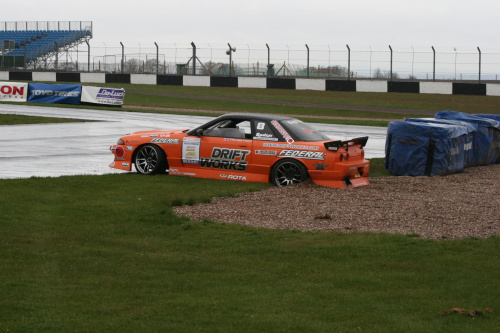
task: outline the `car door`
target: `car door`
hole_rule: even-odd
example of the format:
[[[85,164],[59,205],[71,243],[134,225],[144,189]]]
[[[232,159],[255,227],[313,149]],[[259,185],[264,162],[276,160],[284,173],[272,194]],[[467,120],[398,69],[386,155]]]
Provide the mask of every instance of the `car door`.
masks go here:
[[[189,136],[184,139],[183,143],[182,162],[184,167],[196,170],[199,176],[210,178],[225,178],[234,175],[244,174],[247,171],[252,159],[252,151],[251,128],[249,122],[241,122],[239,125],[240,128],[216,126],[206,130],[199,136]]]

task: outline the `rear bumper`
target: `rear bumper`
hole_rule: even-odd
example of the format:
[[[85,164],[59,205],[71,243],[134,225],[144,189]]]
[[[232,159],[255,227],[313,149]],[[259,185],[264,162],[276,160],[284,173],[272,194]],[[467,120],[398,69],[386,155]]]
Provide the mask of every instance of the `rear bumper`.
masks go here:
[[[309,174],[313,182],[318,185],[336,188],[352,188],[370,185],[368,178],[370,163],[368,160],[363,160],[352,163],[336,163],[331,170],[309,170]]]

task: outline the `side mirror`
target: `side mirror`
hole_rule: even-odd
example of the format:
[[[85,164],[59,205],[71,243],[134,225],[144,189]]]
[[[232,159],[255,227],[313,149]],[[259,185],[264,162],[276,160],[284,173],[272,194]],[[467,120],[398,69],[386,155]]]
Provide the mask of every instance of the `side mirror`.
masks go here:
[[[203,136],[203,129],[197,129],[196,131],[196,135],[199,136]]]

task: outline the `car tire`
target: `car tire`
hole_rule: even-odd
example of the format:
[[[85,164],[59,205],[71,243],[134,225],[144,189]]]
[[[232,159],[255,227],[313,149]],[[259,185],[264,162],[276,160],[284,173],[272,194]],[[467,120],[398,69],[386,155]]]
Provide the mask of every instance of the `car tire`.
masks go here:
[[[285,159],[281,160],[274,165],[271,172],[271,182],[277,186],[281,187],[300,183],[304,181],[308,178],[308,174],[306,169],[304,165],[298,161],[291,159]]]
[[[166,156],[163,150],[156,145],[148,144],[140,147],[135,156],[135,167],[138,173],[148,175],[152,175],[162,173],[167,169],[167,163]]]

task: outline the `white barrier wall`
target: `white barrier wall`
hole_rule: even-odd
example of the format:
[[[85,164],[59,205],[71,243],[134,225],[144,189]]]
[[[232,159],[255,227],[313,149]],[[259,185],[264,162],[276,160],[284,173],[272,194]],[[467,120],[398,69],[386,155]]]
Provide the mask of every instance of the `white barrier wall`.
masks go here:
[[[486,95],[491,96],[500,96],[500,84],[486,84]]]
[[[157,83],[157,76],[153,74],[131,74],[131,84],[137,84],[156,85]]]
[[[361,92],[387,92],[387,81],[375,80],[357,80],[356,83],[356,91]]]
[[[452,94],[453,90],[453,84],[450,82],[420,82],[420,93],[433,94]]]
[[[239,77],[238,80],[238,87],[241,88],[263,88],[263,89],[267,88],[267,79],[265,78],[251,77]]]
[[[5,71],[0,71],[0,80],[4,81],[8,81],[9,79],[9,72]]]
[[[303,79],[297,78],[296,81],[296,89],[299,90],[314,90],[325,91],[326,89],[326,80],[322,79]]]
[[[183,85],[186,86],[201,86],[210,87],[210,76],[183,76]]]
[[[40,81],[55,82],[56,80],[56,73],[54,72],[33,72],[32,75],[32,81]]]
[[[105,74],[103,73],[80,73],[80,82],[85,83],[105,83]]]

